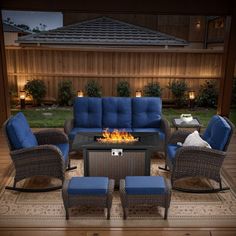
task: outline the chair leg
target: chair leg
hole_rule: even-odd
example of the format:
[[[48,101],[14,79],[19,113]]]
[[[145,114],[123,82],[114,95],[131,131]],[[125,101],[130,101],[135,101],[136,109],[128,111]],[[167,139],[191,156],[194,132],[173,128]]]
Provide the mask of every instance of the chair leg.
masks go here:
[[[123,219],[126,220],[128,215],[128,208],[123,208]]]
[[[168,207],[165,207],[164,218],[166,220],[168,216]]]
[[[107,220],[110,220],[110,208],[108,206],[107,211]]]
[[[68,165],[66,169],[66,171],[68,171],[72,170],[77,169],[77,166],[71,166],[71,161],[69,159]]]
[[[68,208],[65,209],[66,213],[66,220],[69,220],[69,212]]]

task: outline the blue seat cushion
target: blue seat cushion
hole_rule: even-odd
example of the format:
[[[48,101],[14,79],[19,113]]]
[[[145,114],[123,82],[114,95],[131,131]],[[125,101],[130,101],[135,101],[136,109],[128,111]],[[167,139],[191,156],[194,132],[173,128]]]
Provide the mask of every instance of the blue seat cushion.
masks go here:
[[[74,122],[75,127],[80,128],[102,128],[102,103],[101,98],[89,97],[78,97],[75,99],[74,106],[74,114],[75,124]]]
[[[103,119],[102,124],[103,128],[131,128],[132,122],[132,113],[131,98],[112,97],[102,98],[102,104],[103,116],[102,114]]]
[[[127,176],[125,179],[125,189],[127,194],[134,195],[147,195],[164,194],[166,191],[166,187],[164,179],[164,177],[160,176]]]
[[[172,162],[174,160],[176,153],[176,152],[181,146],[173,144],[169,144],[167,147],[167,158],[169,158]]]
[[[146,133],[151,132],[151,133],[155,132],[153,133],[157,132],[159,133],[159,137],[162,141],[163,140],[165,139],[165,133],[159,128],[133,128],[133,132],[142,132],[140,133],[144,132],[148,132]]]
[[[133,128],[160,128],[160,125],[162,113],[162,102],[160,98],[156,97],[144,97],[142,98],[133,98],[132,101],[132,120]]]
[[[214,115],[216,116],[213,116],[208,125],[202,137],[203,137],[204,140],[209,143],[212,148],[215,149],[223,151],[225,150],[226,143],[228,142],[230,136],[232,131],[230,126],[224,118],[218,115]]]
[[[19,112],[9,120],[6,127],[7,133],[8,136],[11,144],[15,149],[28,148],[38,146],[38,144],[37,140],[35,136],[32,132],[24,115],[22,112]]]
[[[108,183],[109,181],[107,177],[72,177],[70,181],[68,186],[68,190],[67,190],[69,194],[73,194],[90,195],[102,195],[107,194],[108,190]]]
[[[73,128],[69,134],[69,139],[72,140],[73,140],[78,133],[82,133],[97,132],[102,132],[103,129],[101,128]]]
[[[63,144],[58,144],[54,145],[57,146],[59,148],[63,155],[64,160],[65,162],[68,158],[69,148],[69,144],[67,143],[61,143]]]

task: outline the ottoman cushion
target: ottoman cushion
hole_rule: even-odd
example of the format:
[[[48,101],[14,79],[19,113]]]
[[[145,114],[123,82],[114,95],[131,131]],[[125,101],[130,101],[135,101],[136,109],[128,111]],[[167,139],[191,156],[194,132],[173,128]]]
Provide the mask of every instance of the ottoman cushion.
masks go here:
[[[125,180],[125,189],[127,194],[134,195],[144,195],[161,194],[165,194],[166,190],[166,187],[164,179],[162,176],[127,176]]]
[[[72,194],[91,195],[103,195],[107,194],[108,190],[108,183],[109,181],[107,177],[72,177],[69,183],[68,188],[68,194]]]

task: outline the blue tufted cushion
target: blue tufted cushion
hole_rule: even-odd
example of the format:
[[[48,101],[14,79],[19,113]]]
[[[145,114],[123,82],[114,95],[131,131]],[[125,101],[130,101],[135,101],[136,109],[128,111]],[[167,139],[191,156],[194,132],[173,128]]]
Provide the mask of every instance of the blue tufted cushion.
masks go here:
[[[102,98],[103,119],[103,123],[102,121],[103,128],[131,128],[132,117],[131,104],[131,98],[112,97]]]
[[[75,99],[74,106],[74,111],[75,127],[82,128],[101,128],[102,126],[102,103],[101,98],[89,97],[79,97]]]
[[[54,145],[57,146],[59,148],[63,155],[64,160],[65,162],[68,158],[69,148],[69,144],[67,143],[61,143],[63,144],[58,144]]]
[[[38,144],[37,140],[35,136],[32,132],[24,115],[22,112],[19,112],[8,121],[6,128],[7,132],[10,142],[15,149],[27,148],[31,147],[38,146]]]
[[[176,152],[181,146],[173,144],[169,144],[167,147],[167,158],[169,158],[172,162],[174,160]]]
[[[125,179],[125,189],[127,194],[134,195],[145,195],[160,194],[164,194],[166,190],[166,187],[164,179],[162,176],[127,176]]]
[[[159,128],[160,126],[161,117],[162,113],[162,102],[160,98],[156,97],[143,97],[141,98],[133,98],[132,101],[132,112],[133,110],[132,116],[132,120],[133,128]]]
[[[73,194],[90,195],[102,195],[107,194],[108,187],[108,183],[109,181],[107,177],[72,177],[70,181],[68,186],[68,190],[67,190],[69,194]]]
[[[224,118],[218,115],[214,115],[216,116],[213,116],[208,125],[202,137],[203,137],[204,140],[209,143],[212,148],[215,149],[223,151],[232,131],[230,126]]]
[[[101,128],[73,128],[69,134],[69,139],[72,140],[74,139],[78,132],[79,133],[85,133],[94,132],[98,132],[98,133],[102,132],[103,129]]]

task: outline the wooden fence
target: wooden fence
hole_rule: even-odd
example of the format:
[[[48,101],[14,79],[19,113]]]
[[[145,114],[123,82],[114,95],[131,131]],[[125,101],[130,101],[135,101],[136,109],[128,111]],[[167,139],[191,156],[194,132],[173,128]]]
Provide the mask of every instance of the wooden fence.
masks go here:
[[[75,91],[80,90],[84,90],[85,85],[89,80],[93,79],[98,81],[102,87],[102,96],[116,96],[116,86],[119,81],[127,80],[130,84],[132,89],[132,96],[134,96],[136,90],[142,89],[147,83],[157,81],[163,89],[162,99],[171,99],[171,94],[167,86],[169,82],[175,79],[180,79],[184,80],[188,83],[189,89],[198,91],[201,84],[206,80],[218,80],[220,76],[221,71],[222,51],[185,49],[138,49],[105,49],[99,50],[99,48],[92,50],[88,48],[83,50],[78,48],[48,48],[36,47],[32,48],[8,47],[6,53],[8,74],[10,89],[19,91],[22,90],[27,80],[32,79],[42,79],[47,86],[47,98],[52,99],[57,99],[58,83],[64,80],[71,80]]]

